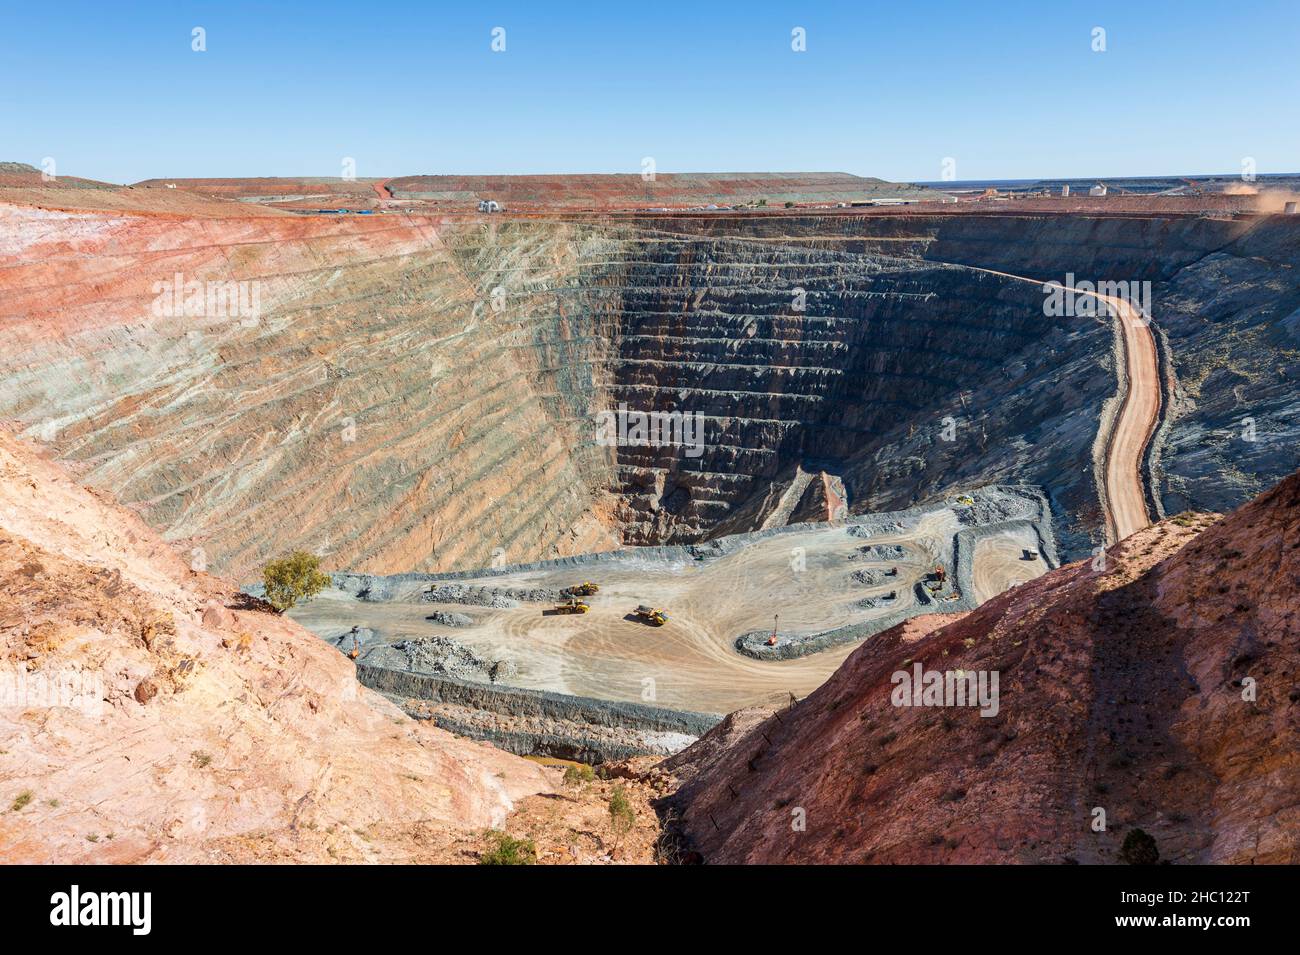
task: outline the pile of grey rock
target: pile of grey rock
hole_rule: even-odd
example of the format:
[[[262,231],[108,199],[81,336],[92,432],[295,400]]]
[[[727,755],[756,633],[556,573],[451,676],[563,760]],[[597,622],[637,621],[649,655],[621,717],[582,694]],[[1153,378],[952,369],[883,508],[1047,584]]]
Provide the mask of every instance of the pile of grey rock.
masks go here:
[[[404,654],[407,660],[407,670],[444,675],[466,680],[493,683],[508,679],[515,674],[515,666],[508,661],[488,661],[480,657],[467,647],[447,637],[436,636],[432,637],[408,639],[392,645],[394,649]]]

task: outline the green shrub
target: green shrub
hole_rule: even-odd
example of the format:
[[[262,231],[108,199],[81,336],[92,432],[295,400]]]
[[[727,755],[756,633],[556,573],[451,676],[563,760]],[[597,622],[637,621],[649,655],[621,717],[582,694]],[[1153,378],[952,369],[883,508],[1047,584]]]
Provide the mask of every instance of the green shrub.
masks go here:
[[[17,795],[11,806],[11,811],[16,812],[20,811],[33,800],[33,792],[29,790],[24,790]]]
[[[479,865],[531,865],[537,862],[535,843],[528,839],[517,839],[502,831],[490,831],[488,835],[489,846],[480,856]]]
[[[319,570],[319,557],[303,551],[297,551],[285,557],[268,563],[263,567],[263,579],[266,591],[266,600],[282,613],[290,609],[300,601],[309,599],[329,585],[331,581],[329,576]]]
[[[564,773],[564,781],[566,784],[575,785],[580,783],[593,781],[595,777],[595,772],[591,766],[584,764],[566,766]]]

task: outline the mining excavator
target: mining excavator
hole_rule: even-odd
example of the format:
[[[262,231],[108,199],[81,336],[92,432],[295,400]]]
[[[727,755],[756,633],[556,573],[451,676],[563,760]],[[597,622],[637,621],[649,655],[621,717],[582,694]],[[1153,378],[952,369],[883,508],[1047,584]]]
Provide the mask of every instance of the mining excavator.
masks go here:
[[[652,626],[663,626],[667,620],[667,615],[661,610],[644,605],[640,605],[635,609],[635,614],[638,619]]]
[[[568,601],[558,604],[554,608],[554,613],[559,614],[584,614],[588,612],[590,608],[586,602],[571,597]]]
[[[943,565],[935,565],[933,572],[927,575],[923,583],[924,587],[932,593],[936,594],[942,591],[947,578],[946,571]]]
[[[589,596],[596,594],[599,590],[599,586],[589,581],[584,581],[583,583],[569,587],[564,592],[565,594],[577,597]]]

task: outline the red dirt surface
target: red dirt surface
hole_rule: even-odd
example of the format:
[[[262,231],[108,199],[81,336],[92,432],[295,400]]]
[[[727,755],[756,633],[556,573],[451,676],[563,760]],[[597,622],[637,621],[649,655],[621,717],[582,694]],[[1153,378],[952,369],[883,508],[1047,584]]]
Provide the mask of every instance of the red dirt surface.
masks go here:
[[[1274,193],[1167,196],[1113,194],[1103,197],[1085,196],[948,197],[940,190],[841,173],[658,173],[652,183],[635,174],[606,174],[411,176],[388,178],[289,177],[150,179],[126,186],[67,176],[46,183],[36,168],[0,163],[0,201],[53,209],[209,216],[273,215],[280,211],[304,214],[338,210],[461,216],[476,215],[478,199],[495,199],[504,206],[504,216],[642,215],[646,213],[693,216],[743,215],[747,216],[830,215],[899,215],[899,203],[907,204],[906,214],[1066,214],[1148,216],[1190,215],[1243,216],[1278,211]],[[746,206],[742,212],[727,212],[729,206]],[[722,209],[703,211],[710,203]]]
[[[837,173],[658,173],[651,182],[636,174],[503,176],[409,176],[386,181],[393,197],[459,206],[476,203],[480,199],[495,199],[508,210],[677,208],[712,204],[729,205],[766,201],[767,205],[850,202],[896,197],[918,198],[942,194],[910,185]]]
[[[685,841],[704,861],[724,863],[1096,863],[1117,861],[1125,835],[1139,827],[1155,838],[1161,858],[1178,863],[1295,863],[1300,861],[1300,479],[1299,473],[1214,525],[1212,515],[1185,516],[1139,531],[1108,555],[1105,570],[1077,562],[1009,591],[961,619],[917,640],[907,624],[867,641],[815,694],[777,714],[751,714],[742,726],[724,724],[665,766],[687,780],[670,805],[684,816]],[[976,708],[894,706],[892,675],[920,661],[927,670],[998,671],[1001,710],[986,718]],[[806,830],[791,825],[796,808],[806,813]],[[1095,830],[1098,808],[1105,811],[1105,831]]]
[[[274,207],[307,211],[345,209],[351,210],[374,209],[380,205],[379,185],[383,180],[368,178],[349,180],[332,177],[288,177],[284,178],[211,179],[153,179],[136,183],[132,189],[155,191],[180,191],[214,199],[230,200],[244,205]]]

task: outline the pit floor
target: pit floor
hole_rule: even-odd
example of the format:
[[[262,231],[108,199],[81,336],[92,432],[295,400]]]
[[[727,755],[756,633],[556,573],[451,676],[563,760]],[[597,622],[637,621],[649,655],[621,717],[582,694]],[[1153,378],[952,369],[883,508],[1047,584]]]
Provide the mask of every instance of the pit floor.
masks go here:
[[[914,584],[931,570],[959,525],[947,510],[925,515],[914,531],[858,538],[833,525],[757,539],[725,557],[707,561],[646,559],[573,569],[537,570],[455,581],[471,586],[564,588],[589,579],[600,586],[586,615],[545,614],[553,605],[532,603],[509,609],[415,602],[364,603],[333,589],[292,610],[293,619],[329,638],[356,626],[372,628],[386,641],[445,634],[489,660],[512,660],[518,668],[511,685],[720,714],[750,705],[804,696],[823,682],[858,644],[851,644],[790,661],[761,661],[739,654],[732,645],[743,632],[777,627],[784,632],[815,632],[874,619],[915,603]],[[1033,547],[1013,534],[989,539],[976,549],[976,589],[989,596],[1045,571],[1045,563],[1019,561],[1020,547]],[[908,551],[899,561],[869,561],[858,551],[867,545],[901,543]],[[898,566],[898,576],[881,585],[867,586],[851,580],[854,570]],[[637,604],[648,604],[666,611],[669,622],[656,629],[629,616]],[[464,613],[476,621],[471,627],[446,627],[424,619],[438,609]],[[862,609],[857,601],[896,590],[898,599],[885,608]]]

